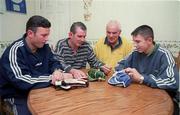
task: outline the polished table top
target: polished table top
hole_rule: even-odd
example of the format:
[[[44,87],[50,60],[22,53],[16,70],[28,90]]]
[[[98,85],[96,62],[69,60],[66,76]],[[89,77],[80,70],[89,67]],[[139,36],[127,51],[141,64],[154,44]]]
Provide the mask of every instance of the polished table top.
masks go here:
[[[117,87],[109,85],[106,80],[106,82],[90,82],[89,87],[83,88],[74,89],[67,91],[61,90],[57,90],[53,87],[32,90],[29,95],[28,100],[28,106],[33,115],[90,115],[171,115],[173,112],[173,103],[170,97],[164,90],[156,89],[151,88],[144,85],[132,84],[128,88]]]

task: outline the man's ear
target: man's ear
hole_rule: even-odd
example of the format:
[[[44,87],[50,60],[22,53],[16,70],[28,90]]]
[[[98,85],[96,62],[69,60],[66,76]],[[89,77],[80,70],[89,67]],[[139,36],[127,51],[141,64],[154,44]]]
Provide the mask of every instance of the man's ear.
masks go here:
[[[31,30],[27,30],[27,35],[29,38],[33,38],[34,34],[35,33]]]
[[[151,37],[147,37],[149,38],[145,38],[150,42],[153,42],[153,39]]]
[[[72,38],[73,34],[74,33],[70,32],[68,34],[69,38]]]

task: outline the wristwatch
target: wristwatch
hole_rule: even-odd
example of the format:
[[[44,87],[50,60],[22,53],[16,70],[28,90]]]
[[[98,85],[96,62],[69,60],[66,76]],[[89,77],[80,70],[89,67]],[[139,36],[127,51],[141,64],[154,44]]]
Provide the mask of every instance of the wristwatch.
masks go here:
[[[142,76],[140,76],[140,82],[138,83],[142,84],[144,80],[144,77]]]

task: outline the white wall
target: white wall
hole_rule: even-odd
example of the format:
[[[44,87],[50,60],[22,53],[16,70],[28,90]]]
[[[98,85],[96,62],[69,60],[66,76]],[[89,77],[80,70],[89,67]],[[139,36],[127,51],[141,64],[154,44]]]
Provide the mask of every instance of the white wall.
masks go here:
[[[180,12],[178,8],[178,1],[163,1],[165,0],[157,1],[153,1],[149,0],[143,1],[138,0],[134,1],[129,0],[127,1],[123,0],[117,1],[119,0],[94,0],[91,7],[92,18],[90,22],[85,22],[88,28],[88,39],[96,39],[101,36],[105,35],[105,26],[107,22],[111,19],[115,19],[119,20],[122,26],[123,33],[122,34],[127,37],[130,38],[130,33],[138,26],[143,24],[147,24],[153,27],[153,28],[155,32],[155,39],[162,40],[177,40],[179,31],[178,26],[178,17]],[[79,20],[84,21],[83,16],[84,11],[83,10],[83,2],[81,1],[71,1],[71,22]]]
[[[70,23],[70,12],[69,8],[70,6],[69,4],[70,2],[66,0],[36,0],[36,9],[35,14],[41,15],[47,18],[48,18],[52,25],[51,28],[51,33],[49,37],[49,43],[52,44],[56,44],[56,42],[60,39],[67,37],[69,31]]]
[[[93,39],[97,39],[100,37],[105,35],[105,26],[107,22],[111,19],[116,19],[120,21],[122,26],[122,35],[127,37],[131,39],[130,33],[138,26],[143,24],[147,24],[153,27],[155,34],[155,39],[162,40],[180,40],[180,1],[172,0],[129,0],[93,0],[92,5],[90,8],[90,12],[92,13],[92,17],[90,21],[84,21],[83,15],[84,13],[84,5],[83,0],[26,0],[27,14],[22,14],[4,11],[4,13],[0,18],[1,27],[3,28],[1,32],[1,36],[0,40],[14,40],[22,36],[25,31],[25,24],[28,18],[34,14],[38,14],[42,15],[46,17],[51,21],[52,25],[50,38],[50,42],[55,44],[57,40],[66,37],[69,31],[70,25],[75,21],[80,21],[84,22],[87,26],[88,30],[88,34],[87,38],[88,40]]]
[[[2,19],[3,9],[3,5],[2,1],[4,0],[0,0],[0,41],[2,38],[2,25],[1,27],[2,23]]]
[[[15,40],[21,37],[25,33],[25,29],[26,23],[29,17],[34,14],[34,2],[31,0],[26,0],[26,2],[27,14],[23,14],[14,12],[9,12],[5,10],[5,0],[3,0],[3,13],[1,17],[2,18],[1,22],[2,32],[1,30],[2,38],[0,40],[3,41],[10,41]]]
[[[2,38],[2,26],[0,26],[0,41]],[[0,12],[0,25],[2,25],[2,14]]]
[[[178,40],[180,40],[180,0],[179,0],[178,5],[178,9],[177,13],[178,15],[178,26],[177,24],[178,28]]]

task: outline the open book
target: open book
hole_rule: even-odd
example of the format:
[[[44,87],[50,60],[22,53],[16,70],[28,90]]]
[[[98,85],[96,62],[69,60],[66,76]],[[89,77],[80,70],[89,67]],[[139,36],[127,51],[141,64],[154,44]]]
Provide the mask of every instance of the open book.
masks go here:
[[[69,78],[71,79],[67,79],[60,81],[56,81],[55,84],[56,87],[66,90],[68,90],[72,88],[83,87],[88,87],[89,85],[89,84],[88,80],[82,79],[77,79]]]

